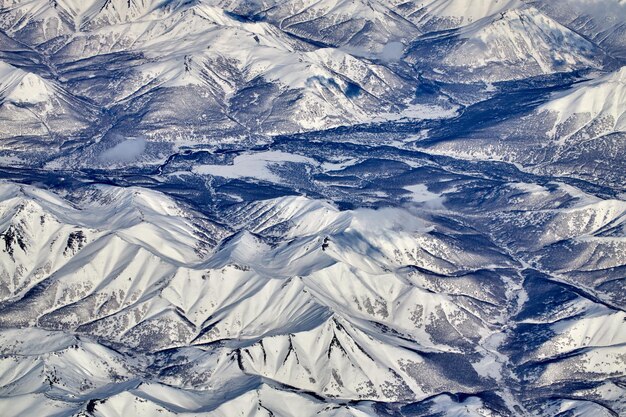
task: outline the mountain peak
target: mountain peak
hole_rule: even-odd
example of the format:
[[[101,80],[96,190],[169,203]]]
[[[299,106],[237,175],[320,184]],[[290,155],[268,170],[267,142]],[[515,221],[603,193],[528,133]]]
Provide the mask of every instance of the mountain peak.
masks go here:
[[[425,2],[421,0],[395,0],[396,5],[394,7],[398,12],[413,22],[422,30],[427,32],[451,29],[462,27],[487,17],[494,16],[512,9],[524,7],[524,3],[519,0],[500,0],[496,1],[488,0],[431,0]]]
[[[613,131],[626,130],[626,66],[621,69],[601,77],[577,85],[571,89],[557,95],[550,101],[539,109],[558,113],[556,125],[564,123],[575,115],[579,115],[589,120],[601,118],[610,118]]]
[[[428,35],[416,40],[409,55],[413,60],[427,62],[428,70],[436,73],[445,73],[447,68],[452,79],[502,81],[563,72],[570,72],[584,68],[602,69],[611,60],[603,50],[584,38],[532,7],[510,8],[457,29]]]
[[[46,81],[38,75],[22,70],[0,61],[0,102],[9,101],[14,103],[23,104],[28,103],[35,104],[47,101],[54,93],[54,88]]]

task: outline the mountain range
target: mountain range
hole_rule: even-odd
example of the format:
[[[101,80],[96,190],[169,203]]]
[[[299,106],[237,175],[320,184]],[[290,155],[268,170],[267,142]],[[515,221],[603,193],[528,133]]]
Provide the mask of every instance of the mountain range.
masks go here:
[[[622,0],[84,0],[0,0],[0,414],[4,416],[97,417],[157,416],[214,417],[250,416],[303,417],[619,416],[626,413],[626,175],[626,3]]]

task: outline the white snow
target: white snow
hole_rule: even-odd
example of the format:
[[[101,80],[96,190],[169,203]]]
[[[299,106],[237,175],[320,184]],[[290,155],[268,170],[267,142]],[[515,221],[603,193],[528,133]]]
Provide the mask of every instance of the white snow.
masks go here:
[[[310,158],[295,154],[287,153],[280,151],[268,151],[259,153],[238,155],[234,160],[232,165],[201,165],[193,167],[193,172],[202,175],[210,175],[228,178],[252,178],[277,183],[281,182],[281,177],[271,170],[272,167],[286,163],[301,163],[317,165],[316,161]]]
[[[0,102],[8,100],[17,103],[30,103],[34,104],[47,101],[53,93],[52,87],[40,77],[32,73],[27,72],[0,61]]]
[[[0,385],[6,383],[19,413],[67,407],[62,401],[38,403],[42,398],[30,394],[51,386],[44,376],[54,375],[51,391],[62,398],[107,398],[95,405],[94,416],[111,417],[141,414],[228,416],[242,412],[257,416],[260,405],[288,417],[302,416],[305,411],[293,408],[293,402],[320,415],[330,411],[311,397],[270,384],[265,387],[254,375],[326,397],[382,401],[412,401],[432,397],[434,411],[453,416],[486,416],[490,412],[478,398],[468,398],[460,403],[438,393],[466,391],[467,386],[445,375],[430,354],[445,352],[463,357],[468,341],[476,354],[468,364],[482,377],[504,382],[508,357],[499,351],[508,334],[501,326],[506,317],[503,306],[525,301],[520,282],[511,277],[497,284],[506,290],[505,300],[490,290],[483,278],[473,280],[473,271],[511,270],[519,264],[439,234],[423,210],[397,208],[342,210],[325,201],[292,196],[235,206],[228,216],[228,230],[221,229],[158,192],[132,187],[93,186],[79,192],[73,204],[52,193],[29,186],[4,183],[0,186],[0,231],[13,226],[26,246],[14,245],[12,255],[0,251],[0,260],[13,278],[3,296],[14,300],[39,283],[47,285],[46,291],[33,292],[9,314],[0,311],[0,321],[24,328],[0,331]],[[569,362],[579,375],[613,373],[619,362],[625,316],[588,301],[585,308],[567,309],[568,315],[548,326],[555,334],[536,351],[538,359],[588,349],[581,363]],[[135,356],[121,355],[83,336],[70,335],[77,327],[129,349],[149,349],[172,353],[166,360],[177,371],[164,374],[160,380],[138,384],[136,369],[147,369]],[[271,166],[307,157],[274,151],[240,155],[233,167],[271,172]],[[540,384],[563,380],[566,375],[560,358],[541,375]],[[430,192],[423,183],[406,187],[421,202],[439,201],[443,196]],[[36,320],[67,328],[69,333],[30,329]],[[67,236],[79,230],[84,234],[83,248],[72,247]],[[521,182],[512,187],[532,194],[542,187]],[[347,415],[370,414],[365,401]],[[590,222],[597,228],[611,221],[608,217]],[[481,300],[490,310],[481,313],[474,300]],[[445,338],[432,331],[433,325],[445,329]],[[206,242],[207,234],[219,242],[215,247]],[[565,215],[581,208],[560,210]],[[581,223],[571,223],[581,234]]]
[[[376,122],[394,120],[401,120],[405,119],[412,120],[445,119],[457,116],[459,107],[453,107],[447,108],[436,105],[412,104],[408,104],[405,109],[399,112],[387,112],[376,115],[372,120]]]
[[[147,143],[145,138],[130,138],[123,141],[106,150],[100,155],[100,159],[105,161],[114,163],[121,162],[129,162],[136,159],[138,157],[144,152]]]
[[[427,205],[434,208],[437,207],[443,207],[443,203],[445,199],[441,194],[434,193],[428,190],[428,187],[424,184],[417,184],[413,185],[404,187],[404,189],[412,193],[411,198],[413,202],[420,203],[427,203]]]
[[[525,193],[537,195],[541,195],[545,196],[550,194],[549,190],[545,187],[539,184],[533,183],[520,182],[510,183],[511,187],[517,190],[521,191]]]
[[[532,7],[525,7],[509,10],[493,16],[489,16],[461,28],[455,34],[466,41],[447,49],[443,58],[443,64],[461,69],[467,73],[466,78],[479,69],[485,69],[475,81],[490,82],[521,78],[537,75],[571,71],[582,68],[601,68],[602,64],[598,59],[602,52],[589,41]]]
[[[489,16],[512,9],[521,7],[525,4],[518,0],[432,0],[423,5],[427,13],[420,20],[421,25],[434,17],[451,19],[454,23],[454,27],[460,27]]]
[[[320,165],[321,169],[326,172],[331,171],[337,171],[342,170],[350,166],[352,166],[359,162],[359,160],[355,158],[351,158],[335,162],[325,162]]]
[[[557,94],[547,103],[541,106],[537,111],[545,111],[556,112],[558,116],[552,134],[556,133],[556,127],[565,122],[574,115],[583,115],[587,121],[601,117],[612,117],[612,130],[626,130],[626,66],[621,69],[615,72],[575,86],[571,89]]]

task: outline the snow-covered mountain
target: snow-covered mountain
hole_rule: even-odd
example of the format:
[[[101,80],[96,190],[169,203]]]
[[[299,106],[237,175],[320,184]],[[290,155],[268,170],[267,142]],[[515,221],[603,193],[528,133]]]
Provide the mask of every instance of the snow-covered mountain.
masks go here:
[[[363,54],[381,53],[385,45],[394,42],[407,41],[421,32],[414,25],[402,15],[393,10],[386,2],[375,0],[324,0],[320,1],[306,0],[283,2],[274,0],[253,2],[238,0],[222,0],[217,3],[231,11],[242,15],[250,19],[270,22],[286,32],[311,41],[331,46],[338,46]]]
[[[337,417],[444,417],[617,416],[626,414],[625,244],[626,240],[626,74],[623,47],[625,13],[622,1],[564,0],[558,2],[511,0],[0,0],[0,415],[58,417],[198,416]]]
[[[69,142],[80,135],[89,134],[91,124],[97,120],[98,109],[86,102],[71,95],[54,81],[45,79],[35,73],[23,70],[6,63],[0,61],[0,119],[2,123],[0,130],[0,136],[3,150],[22,151],[32,152],[38,149],[53,149],[58,147],[64,142]]]
[[[468,25],[489,16],[494,16],[505,12],[523,7],[523,3],[518,0],[499,0],[495,1],[487,0],[432,0],[428,1],[418,0],[404,1],[406,0],[393,0],[394,5],[394,9],[411,21],[423,32],[431,32],[457,28]]]
[[[509,9],[486,17],[459,29],[435,33],[418,39],[409,52],[410,59],[434,77],[444,80],[497,82],[586,69],[599,69],[604,67],[608,58],[599,47],[535,9],[526,7]]]
[[[491,415],[504,415],[484,392],[490,391],[515,410],[523,399],[511,385],[520,377],[538,393],[556,382],[592,372],[600,383],[606,376],[619,376],[624,316],[619,289],[596,282],[580,287],[589,292],[571,296],[561,313],[535,307],[534,291],[553,285],[544,302],[551,303],[552,291],[568,289],[577,278],[550,261],[555,242],[595,235],[626,215],[622,201],[586,201],[580,192],[563,186],[553,194],[517,185],[519,203],[536,208],[536,195],[572,201],[544,216],[531,209],[521,218],[497,209],[481,220],[495,241],[476,244],[476,230],[447,227],[445,222],[400,209],[341,211],[325,202],[295,196],[237,206],[227,214],[228,228],[215,224],[158,193],[138,188],[90,187],[68,197],[77,204],[43,190],[8,183],[2,186],[3,283],[0,322],[3,328],[3,401],[17,401],[13,413],[61,410],[66,415],[114,416],[120,409],[146,413],[159,408],[174,415],[197,412],[212,415],[253,409],[296,416],[301,402],[314,413],[322,409],[318,398],[359,401],[350,412],[372,414],[371,402],[412,402],[436,398],[422,407],[436,409],[453,392],[473,393],[470,402]],[[520,241],[508,243],[502,232],[516,228],[534,244],[533,248]],[[587,244],[615,245],[601,236],[584,238]],[[540,276],[554,270],[566,286]],[[541,247],[550,248],[541,260],[533,260]],[[282,396],[293,397],[292,404],[273,403]],[[517,346],[518,337],[537,341]],[[48,330],[26,331],[23,327],[37,326]],[[585,357],[572,363],[572,353]],[[561,233],[560,223],[571,225]]]
[[[530,171],[562,176],[571,176],[612,185],[622,188],[624,181],[623,156],[625,151],[626,117],[626,66],[618,70],[589,81],[580,83],[566,90],[547,96],[547,101],[523,116],[470,133],[464,138],[430,144],[438,152],[453,155],[462,155],[473,158],[502,160],[520,164]]]
[[[530,0],[528,2],[559,21],[597,43],[611,53],[622,58],[626,57],[626,24],[624,20],[626,13],[626,4],[621,0],[567,0],[558,2],[542,0]]]
[[[381,56],[377,62],[351,55],[349,47],[337,41],[348,49],[322,47],[275,24],[246,20],[206,1],[188,2],[133,2],[111,1],[89,4],[65,2],[30,1],[11,3],[3,13],[1,26],[8,36],[40,52],[43,61],[65,89],[79,99],[94,103],[106,113],[97,136],[104,137],[104,146],[113,147],[118,134],[135,137],[147,136],[160,143],[147,148],[157,154],[163,154],[163,145],[177,142],[216,143],[252,135],[285,133],[366,122],[376,115],[402,111],[411,99],[412,81],[408,68],[394,70],[385,66],[387,59]],[[363,28],[363,42],[374,43],[381,53],[388,41],[384,36],[370,34],[379,25],[373,20]],[[399,24],[410,25],[392,12],[382,12],[377,18],[395,21],[388,37],[395,38],[408,30]],[[345,5],[330,9],[339,14],[334,19],[354,17],[354,6]],[[30,26],[42,27],[55,26],[55,30],[34,33]],[[372,12],[368,6],[357,7],[359,13]],[[345,33],[352,33],[354,28],[348,24]],[[370,46],[357,44],[352,45],[367,50]],[[96,139],[95,151],[100,152]]]
[[[537,110],[557,114],[553,135],[565,141],[570,140],[572,132],[557,132],[558,127],[566,124],[575,132],[579,131],[583,126],[604,125],[604,129],[596,126],[597,135],[605,133],[622,131],[626,130],[626,66],[619,70],[607,75],[579,85],[573,89],[560,94]],[[589,136],[590,140],[595,137]]]
[[[17,146],[3,156],[24,164],[53,162],[51,167],[67,167],[86,160],[91,165],[103,160],[102,154],[119,145],[122,137],[143,138],[146,146],[141,158],[131,159],[146,164],[160,163],[183,147],[227,146],[234,141],[267,142],[263,137],[399,118],[449,117],[461,102],[465,105],[478,99],[447,94],[423,96],[418,92],[428,88],[428,79],[463,82],[516,80],[534,76],[602,68],[615,62],[598,46],[524,3],[513,1],[484,2],[433,1],[427,4],[371,1],[272,2],[198,1],[73,1],[13,0],[4,2],[0,22],[7,44],[3,65],[11,65],[40,78],[63,94],[52,115],[39,121],[30,114],[8,118],[26,118],[27,136],[21,142],[48,143],[51,130],[59,151],[45,155],[20,152]],[[75,133],[90,138],[80,146],[74,143]],[[37,97],[51,90],[40,82]],[[48,126],[61,119],[66,130]],[[451,28],[434,34],[426,32]]]

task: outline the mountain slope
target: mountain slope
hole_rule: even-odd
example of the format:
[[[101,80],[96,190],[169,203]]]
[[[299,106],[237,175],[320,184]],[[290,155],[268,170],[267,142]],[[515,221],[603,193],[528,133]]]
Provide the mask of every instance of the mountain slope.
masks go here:
[[[428,145],[439,152],[481,159],[495,159],[518,163],[529,171],[582,178],[622,188],[624,178],[622,169],[623,163],[626,95],[624,93],[624,68],[575,85],[558,93],[547,96],[545,101],[520,117],[490,126],[454,140],[440,142]]]
[[[424,32],[431,32],[457,28],[468,25],[483,18],[500,14],[523,6],[522,2],[518,0],[487,1],[485,0],[447,0],[413,1],[394,0],[394,8],[401,14],[414,23]]]
[[[392,42],[407,41],[420,33],[416,27],[381,1],[368,1],[324,0],[320,1],[304,0],[285,2],[271,0],[252,3],[243,1],[222,0],[218,2],[229,10],[254,20],[268,21],[283,30],[301,38],[331,46],[339,46],[354,51],[358,54],[381,53],[384,46]]]
[[[626,260],[625,72],[621,64],[621,3],[611,0],[602,11],[595,0],[534,1],[502,0],[253,0],[0,0],[0,375],[0,414],[11,416],[88,417],[168,416],[367,417],[447,417],[617,416],[626,414],[626,295],[624,291]]]
[[[554,137],[559,137],[561,141],[569,142],[582,129],[587,129],[595,131],[595,137],[590,132],[587,136],[590,140],[605,133],[626,131],[626,66],[617,71],[582,84],[554,98],[549,102],[538,109],[539,112],[557,113],[555,126],[551,133]]]
[[[600,1],[594,0],[569,0],[558,2],[553,2],[542,0],[528,2],[563,24],[582,34],[597,43],[614,56],[620,58],[626,58],[626,25],[623,18],[626,14],[626,4],[619,0]]]
[[[476,248],[475,231],[446,229],[445,223],[434,223],[401,209],[386,209],[384,224],[376,223],[373,210],[341,211],[324,202],[294,196],[235,207],[226,219],[237,232],[223,230],[158,193],[136,188],[90,187],[72,195],[78,206],[37,188],[5,184],[2,189],[3,299],[0,309],[2,337],[18,341],[5,344],[1,396],[21,401],[19,409],[40,407],[40,392],[58,399],[55,406],[92,415],[117,415],[114,410],[166,410],[173,415],[219,415],[247,407],[256,395],[294,395],[294,401],[313,401],[307,391],[330,401],[351,399],[383,402],[422,403],[419,407],[455,409],[446,392],[469,393],[477,413],[495,412],[497,402],[484,396],[485,391],[511,404],[523,400],[506,387],[514,374],[532,384],[535,395],[567,377],[564,371],[575,366],[580,377],[593,371],[599,385],[620,363],[622,312],[611,306],[620,305],[619,292],[611,292],[608,287],[586,288],[584,293],[570,295],[566,310],[542,314],[555,291],[570,291],[556,282],[572,282],[565,271],[536,255],[541,248],[557,249],[554,243],[601,233],[625,215],[614,201],[587,203],[575,194],[568,207],[551,211],[550,216],[531,210],[514,217],[496,210],[497,222],[488,217],[475,224],[486,229],[497,243],[521,259],[522,264],[484,241]],[[514,224],[535,248],[518,239],[515,246],[502,240]],[[533,293],[551,285],[543,309],[535,308]],[[530,263],[545,271],[555,271],[553,280],[528,275]],[[521,200],[530,208],[537,202],[529,187],[522,187]],[[257,410],[281,407],[262,399]],[[582,355],[582,365],[573,365],[570,355]],[[49,330],[10,330],[25,325]],[[370,415],[365,402],[354,410]],[[523,348],[515,347],[517,338],[528,339]],[[572,228],[553,237],[564,223]],[[86,372],[90,383],[80,383],[80,374]],[[600,368],[592,364],[602,359],[610,362]],[[20,344],[31,338],[41,339],[39,343]],[[231,392],[219,400],[219,392]]]
[[[246,136],[274,135],[367,122],[376,116],[400,112],[410,103],[413,78],[408,69],[394,70],[385,65],[386,58],[376,62],[349,53],[353,49],[322,47],[310,39],[296,36],[274,21],[256,22],[244,19],[207,1],[189,2],[127,2],[118,0],[88,4],[60,3],[54,8],[44,1],[18,2],[8,10],[1,26],[7,34],[38,51],[51,76],[78,101],[85,100],[96,104],[106,116],[102,118],[81,159],[99,163],[101,154],[119,143],[119,136],[148,139],[145,150],[136,160],[152,163],[162,161],[163,151],[174,153],[178,142],[205,145],[219,140],[228,143]],[[366,45],[353,47],[380,50],[391,39],[406,33],[408,23],[383,7],[346,4],[315,4],[335,19],[345,19],[351,34],[352,25],[364,25]],[[42,35],[23,36],[29,27],[49,24],[46,19],[56,19],[64,29]],[[390,21],[390,35],[374,35],[375,26],[361,22],[361,13],[367,19]],[[13,24],[18,20],[25,22],[18,27]],[[55,115],[60,118],[64,113],[60,110]]]
[[[494,16],[490,16],[459,29],[425,36],[419,39],[413,44],[409,53],[409,60],[437,78],[452,81],[483,81],[490,82],[512,80],[590,68],[601,68],[610,60],[600,48],[533,8],[521,8],[508,10]]]
[[[0,131],[1,149],[19,158],[25,155],[31,155],[35,150],[48,149],[46,150],[58,149],[64,141],[74,140],[80,135],[90,134],[92,124],[97,120],[98,110],[89,103],[74,97],[56,83],[46,79],[32,72],[25,71],[0,61],[0,118],[2,125]]]

